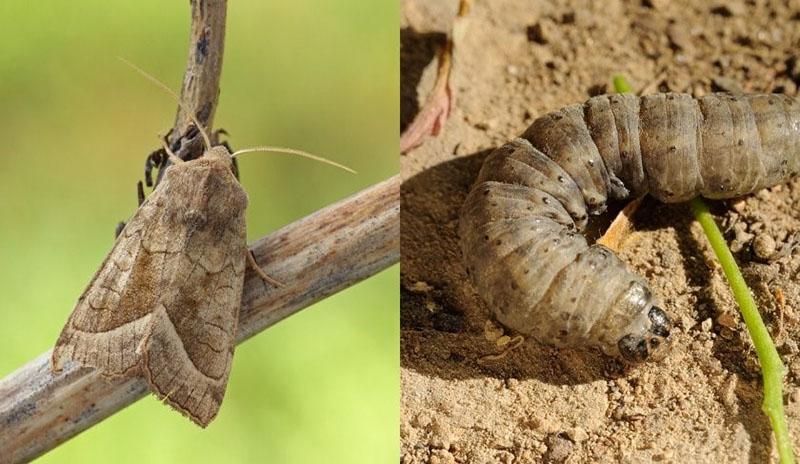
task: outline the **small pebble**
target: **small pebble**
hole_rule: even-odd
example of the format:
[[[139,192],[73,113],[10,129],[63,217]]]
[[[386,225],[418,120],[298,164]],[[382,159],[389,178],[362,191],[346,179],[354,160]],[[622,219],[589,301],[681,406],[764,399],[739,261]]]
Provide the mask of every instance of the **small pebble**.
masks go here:
[[[416,281],[409,289],[410,291],[418,293],[423,293],[428,292],[435,289],[426,282],[422,281]]]
[[[753,251],[757,257],[763,260],[768,260],[776,253],[776,244],[774,239],[769,235],[765,233],[759,233],[755,238],[753,242]]]
[[[570,439],[576,443],[582,442],[588,439],[588,434],[583,428],[579,427],[575,427],[567,433]]]
[[[667,27],[667,35],[671,44],[674,48],[686,51],[692,50],[691,37],[683,24],[674,23]]]
[[[529,41],[544,45],[549,43],[554,37],[557,34],[555,29],[557,27],[551,20],[544,19],[527,28],[527,36]]]
[[[712,90],[716,91],[727,92],[737,94],[745,93],[744,92],[739,82],[733,79],[721,76],[717,76],[712,79]]]
[[[547,437],[546,441],[547,447],[547,452],[544,458],[544,462],[549,463],[563,463],[572,454],[574,445],[571,441],[564,437],[565,434],[554,434]]]
[[[709,332],[713,326],[713,322],[711,318],[706,318],[701,324],[701,330],[704,332]]]
[[[717,323],[722,326],[732,329],[737,327],[737,323],[735,318],[730,313],[724,312],[717,317]]]

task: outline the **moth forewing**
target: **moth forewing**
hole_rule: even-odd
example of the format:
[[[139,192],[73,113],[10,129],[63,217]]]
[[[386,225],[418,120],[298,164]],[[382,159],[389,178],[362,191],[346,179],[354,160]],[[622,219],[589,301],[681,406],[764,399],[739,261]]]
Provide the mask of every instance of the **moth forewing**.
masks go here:
[[[232,173],[230,153],[223,147],[214,147],[198,159],[169,166],[162,182],[140,207],[121,233],[112,250],[79,300],[59,338],[53,353],[53,368],[60,369],[68,359],[98,369],[105,375],[144,375],[156,395],[201,426],[206,426],[217,414],[225,391],[234,349],[247,252],[245,218],[247,196]]]

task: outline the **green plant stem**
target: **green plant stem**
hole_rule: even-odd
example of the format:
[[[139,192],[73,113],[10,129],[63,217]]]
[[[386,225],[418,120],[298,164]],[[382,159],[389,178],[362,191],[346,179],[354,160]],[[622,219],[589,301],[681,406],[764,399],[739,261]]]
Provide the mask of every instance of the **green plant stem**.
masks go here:
[[[632,93],[633,91],[630,85],[624,76],[620,74],[616,74],[618,75],[614,75],[612,79],[615,90],[618,93]]]
[[[761,317],[751,293],[723,236],[704,202],[699,197],[690,201],[691,209],[695,217],[701,225],[721,265],[741,312],[753,342],[762,370],[764,397],[762,408],[769,418],[775,437],[781,464],[793,464],[795,460],[785,418],[783,405],[782,381],[785,371],[784,366],[767,329]]]
[[[701,225],[720,263],[731,288],[751,337],[761,365],[764,388],[764,399],[761,407],[769,419],[776,438],[776,444],[781,464],[794,464],[795,460],[783,408],[782,380],[785,373],[784,366],[767,329],[761,317],[751,293],[723,236],[704,202],[698,197],[690,201],[691,209],[696,219]],[[624,76],[616,74],[613,78],[614,89],[619,93],[628,93],[633,91]]]

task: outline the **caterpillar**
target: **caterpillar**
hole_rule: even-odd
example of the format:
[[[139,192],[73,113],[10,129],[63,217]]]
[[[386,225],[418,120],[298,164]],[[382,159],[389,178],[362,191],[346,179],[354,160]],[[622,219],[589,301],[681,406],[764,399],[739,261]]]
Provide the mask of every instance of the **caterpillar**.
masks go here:
[[[662,350],[671,328],[670,318],[644,278],[631,271],[610,249],[598,244],[589,245],[583,234],[589,216],[603,213],[609,200],[621,200],[648,194],[665,203],[683,202],[699,195],[713,199],[737,197],[788,181],[800,171],[800,100],[777,94],[734,95],[713,93],[696,99],[686,94],[666,93],[640,97],[632,95],[601,95],[537,118],[521,136],[494,150],[486,159],[460,213],[459,236],[465,266],[477,292],[491,308],[497,320],[510,329],[557,347],[597,347],[608,355],[639,363]]]

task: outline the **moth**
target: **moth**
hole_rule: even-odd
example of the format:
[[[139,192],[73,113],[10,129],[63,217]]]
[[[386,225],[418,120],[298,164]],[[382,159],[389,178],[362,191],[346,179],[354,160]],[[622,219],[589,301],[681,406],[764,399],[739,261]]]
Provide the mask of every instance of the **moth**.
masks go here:
[[[155,395],[202,427],[207,426],[218,412],[225,393],[233,355],[246,266],[248,262],[269,285],[281,285],[262,271],[247,247],[245,216],[249,198],[234,175],[233,158],[240,153],[256,151],[282,151],[309,157],[352,171],[337,163],[296,150],[273,147],[256,147],[231,153],[224,145],[212,146],[209,137],[194,117],[193,122],[203,136],[207,148],[202,157],[185,162],[164,146],[172,164],[166,170],[163,179],[122,229],[113,247],[81,296],[57,340],[52,356],[52,367],[57,372],[69,361],[98,369],[105,377],[142,375]]]
[[[671,321],[645,279],[628,269],[612,250],[598,244],[589,245],[582,234],[590,215],[602,214],[609,200],[619,200],[650,194],[664,203],[681,202],[699,195],[713,199],[737,197],[788,181],[800,172],[800,101],[784,95],[743,95],[713,94],[697,98],[685,94],[665,93],[640,97],[632,95],[601,95],[537,118],[520,138],[512,140],[488,156],[461,210],[459,225],[460,243],[465,264],[474,286],[502,324],[518,332],[559,347],[597,347],[609,355],[640,363],[662,349],[671,329]]]

